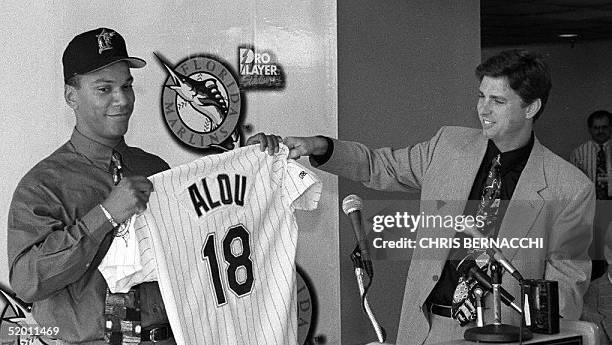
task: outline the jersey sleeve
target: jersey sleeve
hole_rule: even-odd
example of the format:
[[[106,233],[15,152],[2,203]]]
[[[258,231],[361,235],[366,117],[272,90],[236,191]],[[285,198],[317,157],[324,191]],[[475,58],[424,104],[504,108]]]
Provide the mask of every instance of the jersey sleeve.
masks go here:
[[[322,188],[322,184],[314,173],[295,161],[296,160],[288,159],[287,164],[286,173],[284,177],[283,186],[285,195],[288,195],[294,208],[304,210],[313,210],[317,208],[321,193]]]
[[[146,250],[150,245],[143,234],[146,223],[142,222],[142,217],[134,215],[129,221],[126,235],[119,237],[115,237],[107,253],[98,268],[105,279],[109,288],[112,293],[127,293],[131,287],[142,283],[158,280],[154,270],[147,267],[154,263],[151,259],[150,251]],[[144,267],[141,259],[145,260],[146,265]]]

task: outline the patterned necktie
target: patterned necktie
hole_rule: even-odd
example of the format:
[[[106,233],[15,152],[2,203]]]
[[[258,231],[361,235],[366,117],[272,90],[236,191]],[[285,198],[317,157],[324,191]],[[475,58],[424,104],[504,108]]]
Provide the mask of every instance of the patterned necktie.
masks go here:
[[[501,170],[500,153],[493,158],[491,167],[484,186],[478,208],[477,217],[483,219],[484,225],[480,230],[482,234],[488,237],[495,235],[495,230],[498,218],[501,196]],[[476,299],[473,293],[474,289],[478,284],[474,279],[460,276],[459,281],[454,293],[452,308],[452,317],[458,321],[462,326],[476,319],[475,309],[476,303]],[[482,268],[488,264],[488,258],[485,251],[481,250],[468,250],[468,254],[471,254],[476,260],[477,265]]]
[[[607,167],[606,156],[603,144],[599,144],[599,151],[597,152],[596,163],[596,196],[598,200],[604,200],[608,199],[608,190],[607,171]]]
[[[121,156],[119,152],[113,150],[113,152],[111,158],[111,171],[113,179],[113,184],[117,185],[123,177],[123,165]]]
[[[105,341],[112,345],[134,345],[140,343],[142,330],[140,312],[140,292],[138,287],[132,287],[128,293],[112,293],[107,288],[105,303]],[[117,185],[124,176],[124,167],[122,158],[119,152],[113,150],[110,167],[114,184]],[[122,237],[125,241],[129,233],[130,220],[123,223],[114,230],[114,237]]]
[[[124,168],[122,158],[120,153],[113,150],[111,158],[111,163],[110,168],[112,175],[114,185],[118,184],[124,176]],[[127,241],[126,237],[129,235],[129,228],[132,217],[129,220],[123,223],[117,228],[116,228],[114,233],[115,237],[121,237]]]
[[[501,170],[500,153],[493,159],[491,168],[488,174],[482,194],[477,213],[477,216],[484,218],[484,226],[480,231],[485,235],[490,237],[493,234],[498,217],[500,203],[501,187]]]

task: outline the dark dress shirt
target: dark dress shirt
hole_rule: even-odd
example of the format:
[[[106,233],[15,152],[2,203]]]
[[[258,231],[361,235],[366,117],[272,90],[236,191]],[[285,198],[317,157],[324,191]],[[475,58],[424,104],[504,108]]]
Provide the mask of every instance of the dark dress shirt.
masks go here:
[[[500,166],[501,181],[501,192],[500,196],[501,200],[498,216],[498,220],[493,233],[495,238],[502,222],[509,200],[511,199],[521,174],[527,162],[533,146],[534,140],[533,132],[530,139],[525,146],[514,150],[502,153],[491,140],[489,140],[485,154],[477,173],[465,207],[464,214],[476,216],[478,210],[478,206],[487,177],[492,165],[493,158],[501,153]],[[428,301],[440,305],[451,306],[455,289],[458,283],[459,275],[456,268],[460,260],[465,256],[461,254],[466,251],[459,248],[450,250],[449,258],[446,262],[439,280],[429,296]],[[456,237],[467,236],[462,233],[457,233]]]
[[[113,149],[85,137],[75,129],[70,140],[31,169],[20,181],[14,193],[8,216],[8,250],[10,270],[10,282],[18,297],[33,304],[32,312],[36,321],[43,327],[59,327],[57,338],[70,342],[101,340],[104,336],[104,307],[107,284],[97,268],[113,240],[112,227],[99,206],[111,191],[113,184],[110,168],[112,149],[117,150],[122,156],[125,176],[137,175],[148,176],[170,168],[162,159],[137,148],[127,146],[123,140]],[[157,283],[140,284],[142,327],[168,322]]]

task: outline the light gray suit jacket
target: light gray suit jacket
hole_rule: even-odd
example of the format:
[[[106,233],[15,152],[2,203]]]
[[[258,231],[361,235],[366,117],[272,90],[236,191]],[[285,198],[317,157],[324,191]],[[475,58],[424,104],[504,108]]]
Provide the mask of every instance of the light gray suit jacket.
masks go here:
[[[592,228],[595,206],[594,184],[578,169],[547,149],[536,139],[527,163],[521,175],[500,227],[498,238],[543,238],[544,249],[502,249],[504,254],[517,268],[525,278],[554,280],[559,282],[560,314],[564,319],[577,320],[581,314],[584,294],[588,286],[591,267],[587,251],[592,238]],[[394,191],[421,191],[421,211],[428,215],[461,215],[487,147],[487,140],[478,129],[443,126],[431,140],[398,150],[387,148],[372,150],[359,143],[334,141],[333,156],[320,169],[363,183],[372,189]],[[417,246],[413,253],[406,283],[397,339],[397,344],[421,344],[426,338],[430,328],[428,311],[422,306],[438,280],[450,249],[427,249]],[[447,228],[419,228],[416,238],[453,238],[455,231]],[[503,287],[518,299],[520,295],[519,284],[505,273]],[[518,325],[519,315],[504,305],[502,316],[502,322]],[[485,305],[492,308],[491,293]],[[492,316],[485,313],[485,320],[492,321]]]

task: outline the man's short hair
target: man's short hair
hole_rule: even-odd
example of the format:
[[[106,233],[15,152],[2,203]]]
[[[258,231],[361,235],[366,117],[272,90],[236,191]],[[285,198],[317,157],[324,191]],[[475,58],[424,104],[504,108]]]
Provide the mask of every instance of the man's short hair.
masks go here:
[[[480,82],[486,76],[495,78],[504,77],[508,79],[509,86],[518,94],[526,105],[530,104],[539,98],[541,101],[541,106],[538,112],[534,117],[534,122],[538,119],[544,109],[552,86],[550,72],[548,66],[540,56],[523,49],[505,50],[489,58],[477,67],[475,73]]]
[[[608,118],[609,122],[612,121],[612,115],[610,112],[603,110],[597,110],[589,115],[587,119],[587,123],[589,128],[593,126],[593,123],[595,119]]]
[[[65,84],[73,87],[77,89],[79,89],[81,86],[80,82],[81,76],[81,75],[76,74],[65,80]]]

